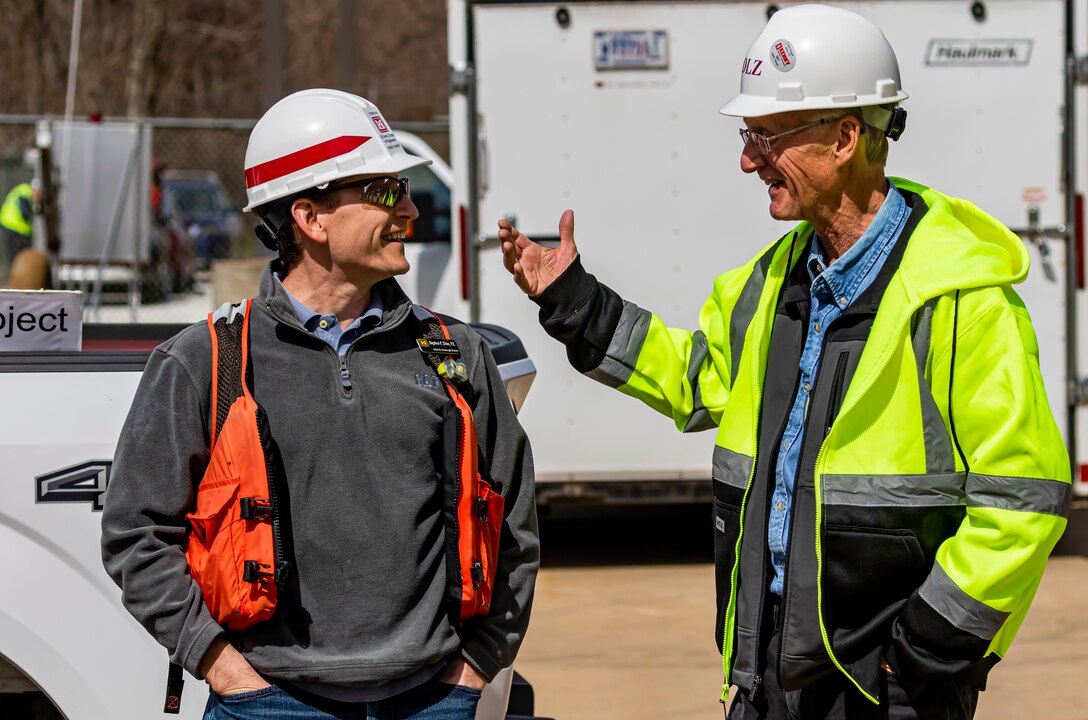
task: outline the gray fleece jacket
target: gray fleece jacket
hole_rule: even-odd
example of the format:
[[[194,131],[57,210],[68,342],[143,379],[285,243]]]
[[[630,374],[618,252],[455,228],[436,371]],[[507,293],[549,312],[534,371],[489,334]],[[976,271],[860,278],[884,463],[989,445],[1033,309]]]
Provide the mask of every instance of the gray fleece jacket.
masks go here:
[[[441,489],[437,480],[441,446],[440,423],[448,395],[414,342],[420,334],[407,297],[393,279],[375,285],[385,308],[381,325],[355,341],[342,363],[333,349],[300,326],[288,297],[266,268],[251,311],[250,340],[254,398],[267,411],[272,435],[280,450],[289,501],[293,554],[291,571],[272,619],[227,637],[260,673],[274,679],[347,685],[378,684],[408,675],[459,651],[488,680],[513,661],[528,624],[539,555],[531,451],[485,342],[469,326],[453,321],[446,323],[469,368],[480,444],[507,505],[491,614],[456,626],[443,599],[446,577]],[[171,660],[195,675],[205,650],[224,630],[210,617],[185,561],[186,519],[209,457],[210,340],[207,325],[201,321],[162,344],[151,354],[120,438],[102,517],[104,567],[123,590],[124,606],[169,651]]]

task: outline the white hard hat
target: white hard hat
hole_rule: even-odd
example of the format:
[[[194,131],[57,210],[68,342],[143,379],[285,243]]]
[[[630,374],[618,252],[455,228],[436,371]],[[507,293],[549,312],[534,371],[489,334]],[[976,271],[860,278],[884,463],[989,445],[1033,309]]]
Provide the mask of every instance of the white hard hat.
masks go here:
[[[909,97],[902,89],[898,64],[893,49],[879,28],[867,19],[851,11],[822,5],[810,4],[785,8],[775,13],[750,47],[742,64],[740,91],[720,109],[721,114],[740,117],[756,117],[791,111],[865,107],[899,102]]]
[[[248,211],[291,196],[311,188],[322,187],[335,180],[362,174],[395,174],[415,166],[431,164],[430,160],[406,153],[376,106],[364,98],[338,90],[318,88],[300,91],[283,98],[267,111],[252,130],[245,156],[245,176],[248,204],[244,209]]]

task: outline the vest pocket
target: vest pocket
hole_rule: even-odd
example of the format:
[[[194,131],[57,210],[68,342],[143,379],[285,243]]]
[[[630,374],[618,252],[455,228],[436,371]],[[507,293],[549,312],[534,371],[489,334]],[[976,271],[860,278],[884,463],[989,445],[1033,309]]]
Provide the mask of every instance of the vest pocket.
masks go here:
[[[237,505],[239,485],[238,476],[221,480],[201,483],[197,493],[197,501],[194,511],[186,516],[192,528],[192,535],[198,538],[199,542],[206,545],[208,538],[216,539],[224,526],[229,524],[232,513],[237,514],[235,509]]]
[[[822,583],[825,607],[833,610],[835,616],[843,619],[850,618],[852,624],[864,621],[878,611],[908,597],[925,579],[927,568],[919,541],[910,530],[828,525],[822,531],[823,570]]]
[[[736,547],[740,532],[739,505],[744,492],[714,480],[714,498],[712,515],[714,544],[714,555],[716,602],[717,609],[715,625],[718,648],[721,653],[724,638],[725,618],[730,598],[733,570],[736,558]]]
[[[233,477],[220,480],[202,482],[198,490],[195,511],[186,516],[192,530],[189,535],[187,553],[191,575],[200,587],[206,604],[211,609],[228,607],[233,604],[237,581],[233,574],[239,563],[234,551],[243,540],[244,527],[239,521],[239,477]]]
[[[497,568],[502,525],[504,514],[504,497],[492,489],[490,482],[477,474],[478,496],[475,512],[476,529],[479,537],[478,557],[481,564],[481,582],[479,602],[480,609],[485,616],[489,612]]]

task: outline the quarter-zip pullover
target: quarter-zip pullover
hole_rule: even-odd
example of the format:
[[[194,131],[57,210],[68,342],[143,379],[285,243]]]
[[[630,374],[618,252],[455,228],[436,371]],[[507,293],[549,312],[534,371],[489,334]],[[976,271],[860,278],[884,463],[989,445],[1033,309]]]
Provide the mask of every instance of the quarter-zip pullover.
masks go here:
[[[445,322],[468,367],[474,416],[488,472],[505,499],[506,510],[490,615],[460,625],[448,606],[444,519],[438,465],[442,460],[442,418],[450,398],[419,350],[411,302],[392,278],[374,285],[383,307],[381,323],[338,362],[330,362],[328,346],[303,327],[286,292],[266,269],[251,310],[249,337],[254,399],[265,411],[282,467],[291,532],[291,571],[272,618],[228,637],[259,673],[276,680],[344,686],[376,686],[403,678],[459,653],[488,679],[512,663],[528,623],[539,556],[531,452],[485,341],[468,326],[448,318]],[[150,356],[120,438],[102,519],[105,568],[124,590],[125,607],[168,649],[171,659],[197,677],[200,660],[214,639],[225,632],[210,615],[188,571],[183,550],[195,494],[207,463],[211,344],[207,324],[200,321],[159,346]],[[339,369],[348,370],[354,387],[345,390]]]

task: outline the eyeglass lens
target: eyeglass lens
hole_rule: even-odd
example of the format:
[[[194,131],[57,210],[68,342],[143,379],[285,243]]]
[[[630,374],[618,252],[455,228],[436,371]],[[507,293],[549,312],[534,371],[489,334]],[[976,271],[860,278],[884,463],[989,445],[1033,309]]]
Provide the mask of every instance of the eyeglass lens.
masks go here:
[[[410,183],[408,178],[382,177],[368,181],[361,185],[361,191],[362,197],[365,201],[391,208],[395,206],[403,196],[410,196]]]
[[[769,153],[771,149],[770,139],[758,133],[754,133],[747,129],[740,129],[739,132],[744,144],[752,143],[756,149],[764,153]]]
[[[771,153],[771,144],[775,141],[783,137],[795,134],[812,128],[830,123],[841,118],[841,115],[835,117],[822,119],[793,128],[770,136],[766,136],[752,132],[746,128],[739,130],[740,136],[745,144],[753,143],[758,150],[765,155]]]

